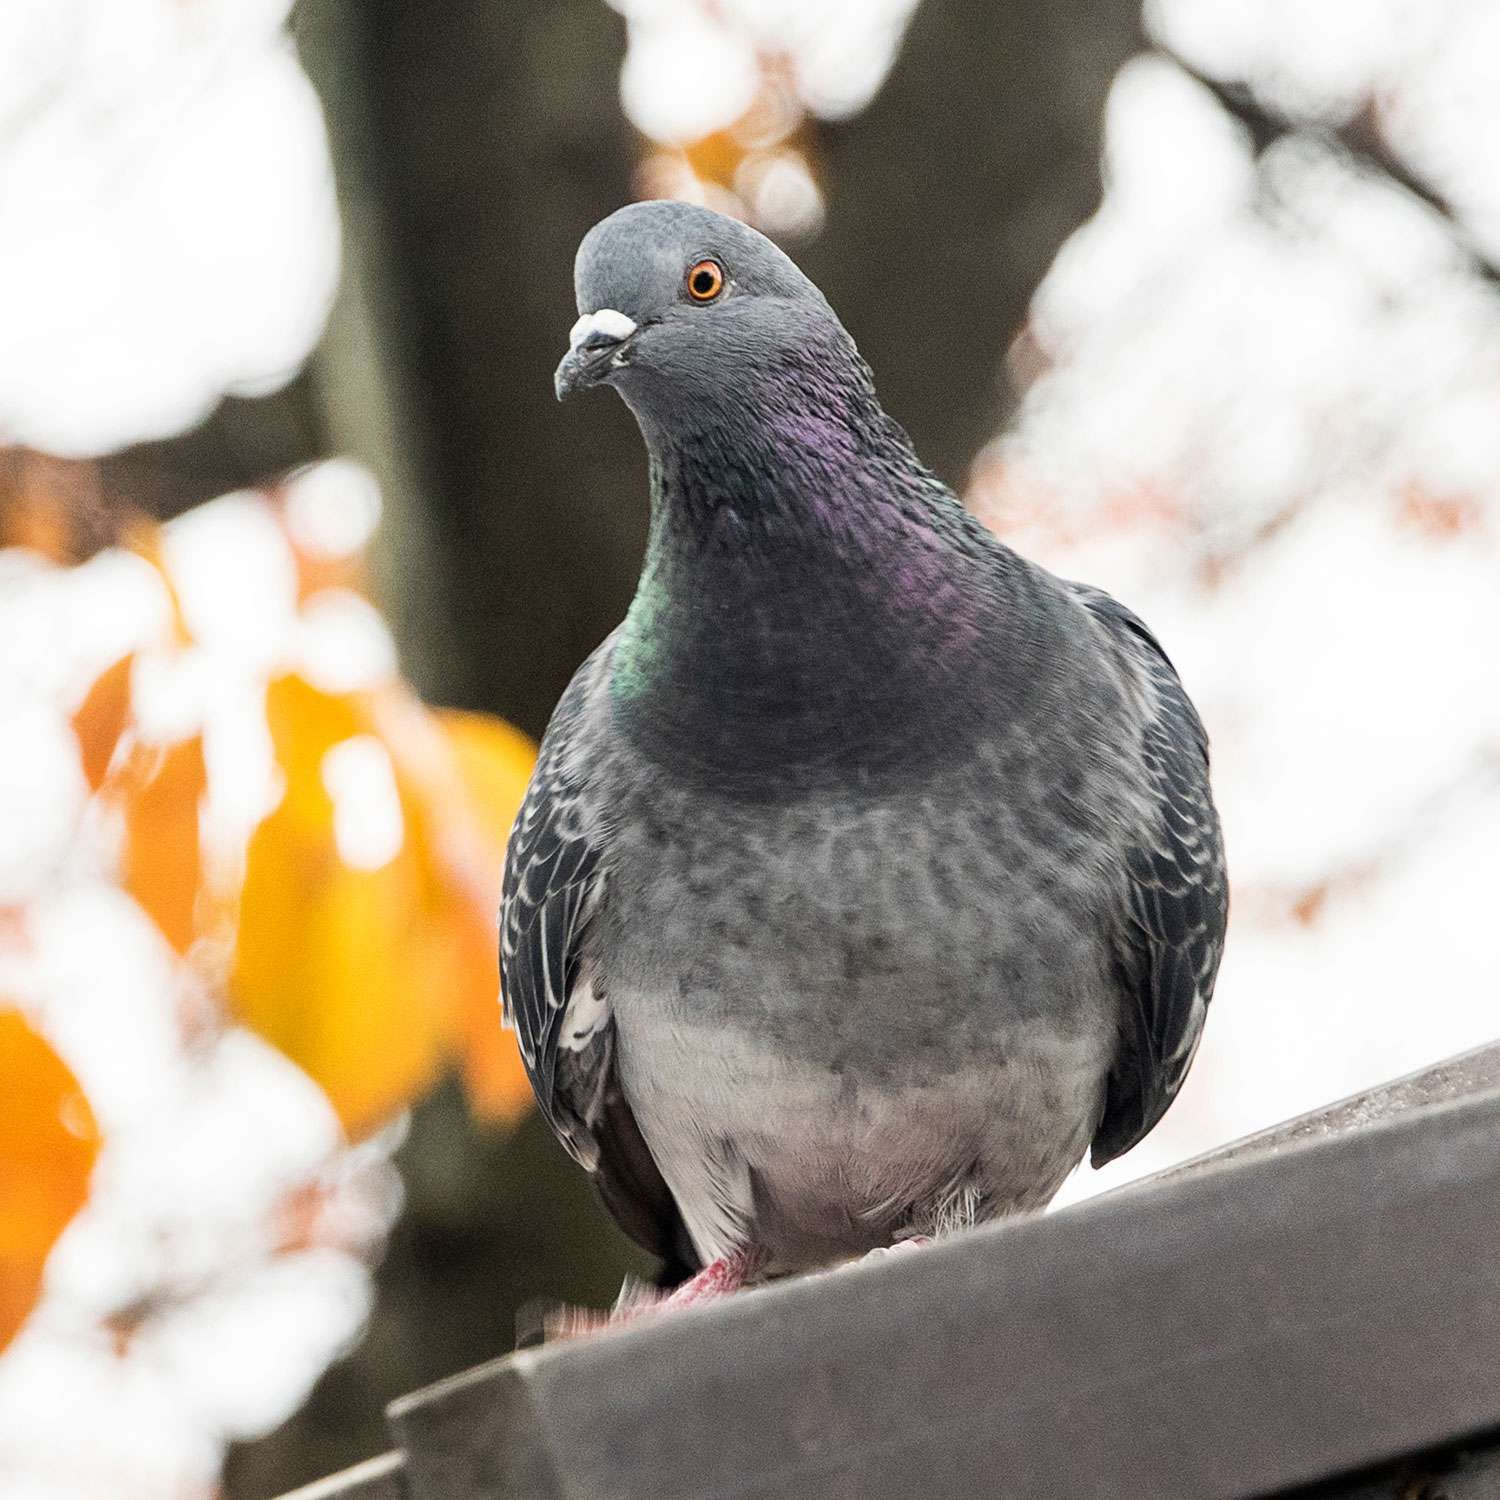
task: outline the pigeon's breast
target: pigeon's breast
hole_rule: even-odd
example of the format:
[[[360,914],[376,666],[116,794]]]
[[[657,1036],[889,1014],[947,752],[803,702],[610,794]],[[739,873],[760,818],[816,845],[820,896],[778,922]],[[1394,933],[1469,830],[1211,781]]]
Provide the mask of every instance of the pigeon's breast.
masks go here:
[[[972,756],[964,770],[893,795],[747,803],[642,783],[623,815],[601,958],[618,1031],[622,1080],[645,1136],[703,1250],[731,1242],[746,1229],[777,1242],[788,1264],[882,1242],[943,1195],[972,1179],[992,1213],[1045,1201],[1080,1155],[1096,1120],[1117,1023],[1106,932],[1111,880],[1084,794],[1054,796],[1056,777],[1003,744]]]
[[[784,1044],[737,1029],[709,1029],[670,1020],[646,1006],[620,1027],[622,1078],[644,1136],[704,1262],[749,1243],[764,1248],[777,1271],[808,1268],[919,1234],[1045,1205],[1080,1159],[1098,1120],[1105,1066],[1102,1038],[1082,1031],[1032,1027],[998,1031],[990,1048],[904,1075],[812,1063]]]

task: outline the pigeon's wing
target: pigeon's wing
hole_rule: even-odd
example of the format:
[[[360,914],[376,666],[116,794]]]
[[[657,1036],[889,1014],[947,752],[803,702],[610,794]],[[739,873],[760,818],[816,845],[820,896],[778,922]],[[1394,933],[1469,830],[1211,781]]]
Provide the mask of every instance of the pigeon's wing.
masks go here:
[[[1219,822],[1210,796],[1207,736],[1168,658],[1148,628],[1126,608],[1102,592],[1077,587],[1081,600],[1135,663],[1145,687],[1145,713],[1140,752],[1151,792],[1152,815],[1132,834],[1125,849],[1126,893],[1116,960],[1125,1005],[1121,1042],[1108,1082],[1105,1109],[1092,1144],[1091,1159],[1096,1168],[1131,1148],[1155,1126],[1179,1090],[1199,1041],[1223,949],[1228,903],[1228,885]]]
[[[582,667],[555,711],[508,845],[501,908],[500,960],[504,1014],[515,1033],[538,1106],[567,1150],[593,1174],[602,1196],[621,1226],[637,1241],[681,1270],[695,1264],[686,1230],[622,1092],[615,1057],[615,1031],[606,984],[597,961],[597,924],[607,903],[609,831],[600,795],[590,784],[584,743],[588,707],[608,645]]]

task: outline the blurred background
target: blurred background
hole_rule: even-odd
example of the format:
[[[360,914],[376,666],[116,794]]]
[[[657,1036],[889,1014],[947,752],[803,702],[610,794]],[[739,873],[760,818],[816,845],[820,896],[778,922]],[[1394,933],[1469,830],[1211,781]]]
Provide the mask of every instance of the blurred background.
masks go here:
[[[746,218],[781,240],[832,298],[922,454],[1004,538],[1061,572],[1109,587],[1158,629],[1209,723],[1235,886],[1231,942],[1198,1064],[1166,1122],[1120,1164],[1072,1180],[1065,1202],[1495,1036],[1500,960],[1493,938],[1500,822],[1500,8],[1485,0],[1069,0],[65,0],[13,0],[0,11],[0,1478],[5,1500],[259,1500],[382,1449],[385,1400],[512,1346],[518,1313],[537,1298],[606,1305],[626,1272],[646,1270],[538,1121],[496,1006],[493,919],[504,840],[551,703],[630,598],[645,528],[644,457],[620,402],[553,403],[550,378],[572,320],[571,255],[585,229],[632,196],[689,196]]]

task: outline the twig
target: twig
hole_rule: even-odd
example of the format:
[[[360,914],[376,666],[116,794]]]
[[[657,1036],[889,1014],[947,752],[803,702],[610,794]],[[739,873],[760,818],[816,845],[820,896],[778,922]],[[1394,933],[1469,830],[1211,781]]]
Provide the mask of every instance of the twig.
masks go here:
[[[1366,170],[1395,185],[1438,214],[1477,275],[1492,285],[1500,288],[1500,265],[1477,244],[1458,210],[1444,194],[1400,157],[1381,131],[1374,102],[1369,102],[1345,123],[1334,127],[1293,119],[1265,103],[1243,82],[1221,80],[1203,72],[1158,42],[1156,51],[1212,94],[1224,110],[1247,129],[1257,156],[1281,139],[1300,134],[1329,143]]]

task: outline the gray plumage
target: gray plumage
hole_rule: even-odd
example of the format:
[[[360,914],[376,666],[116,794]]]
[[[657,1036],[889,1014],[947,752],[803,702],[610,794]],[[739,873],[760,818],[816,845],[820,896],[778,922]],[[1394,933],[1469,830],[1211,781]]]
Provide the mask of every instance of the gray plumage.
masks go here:
[[[578,252],[577,291],[581,318],[557,388],[612,383],[636,414],[651,456],[652,528],[640,588],[625,621],[582,666],[557,708],[509,846],[502,914],[502,990],[542,1110],[629,1233],[682,1269],[752,1245],[788,1269],[1046,1202],[1090,1146],[1097,1165],[1129,1149],[1156,1123],[1180,1087],[1201,1031],[1222,947],[1228,891],[1202,727],[1165,654],[1137,617],[1100,591],[1058,579],[997,541],[923,466],[876,400],[868,371],[824,298],[777,248],[740,224],[684,204],[644,203],[595,227]],[[704,259],[722,268],[724,288],[699,305],[687,278]]]

